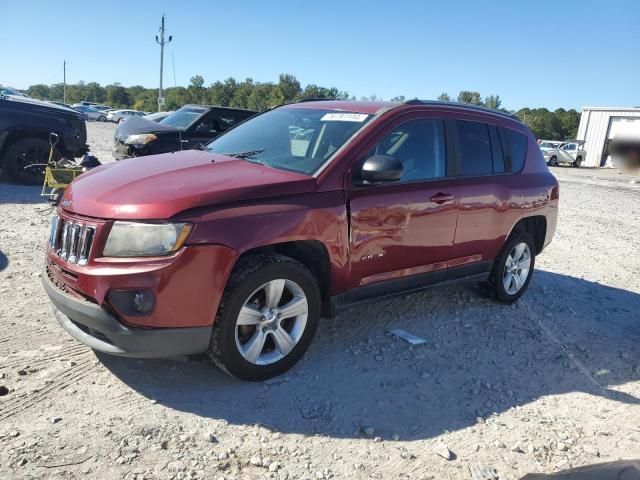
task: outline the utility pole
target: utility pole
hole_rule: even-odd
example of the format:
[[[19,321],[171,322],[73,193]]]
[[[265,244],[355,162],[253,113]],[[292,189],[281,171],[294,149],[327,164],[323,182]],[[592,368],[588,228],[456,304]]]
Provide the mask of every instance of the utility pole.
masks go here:
[[[161,20],[160,35],[155,37],[156,41],[160,46],[161,51],[160,56],[160,79],[158,99],[158,111],[162,111],[164,105],[163,88],[163,66],[164,46],[172,41],[172,36],[168,36],[168,41],[166,41],[164,36],[165,32],[165,20],[164,13]]]
[[[66,60],[63,60],[63,103],[67,104],[66,103]]]

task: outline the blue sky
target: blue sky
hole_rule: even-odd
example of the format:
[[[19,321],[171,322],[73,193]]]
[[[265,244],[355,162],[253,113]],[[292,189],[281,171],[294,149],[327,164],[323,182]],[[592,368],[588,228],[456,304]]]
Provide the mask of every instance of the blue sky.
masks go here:
[[[279,73],[293,73],[303,85],[311,83],[342,89],[358,96],[435,98],[441,91],[455,94],[462,89],[479,90],[483,96],[499,93],[505,107],[515,109],[523,107],[574,108],[589,105],[624,106],[640,104],[640,0],[526,1],[421,1],[417,0],[321,1],[134,1],[34,1],[0,0],[0,83],[23,89],[32,84],[62,82],[62,59],[68,61],[67,80],[72,83],[79,80],[157,87],[160,51],[154,40],[162,13],[166,14],[167,32],[175,37],[165,52],[165,86],[173,86],[172,53],[175,59],[177,85],[186,85],[195,73],[203,76],[206,84],[232,76],[239,80],[249,77],[257,81],[276,81]]]

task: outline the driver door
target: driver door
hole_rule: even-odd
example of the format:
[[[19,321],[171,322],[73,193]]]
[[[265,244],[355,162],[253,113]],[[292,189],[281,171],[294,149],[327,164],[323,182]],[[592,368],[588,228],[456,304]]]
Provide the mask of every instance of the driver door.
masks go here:
[[[360,166],[356,166],[348,198],[351,221],[350,233],[351,261],[350,288],[363,287],[382,287],[382,293],[411,288],[411,281],[419,287],[445,279],[447,262],[451,257],[458,213],[459,187],[455,179],[447,177],[448,168],[445,129],[445,123],[441,118],[425,117],[412,118],[396,120],[370,148],[357,165],[373,155],[389,155],[403,163],[403,176],[398,182],[367,185],[357,178]],[[358,289],[363,293],[368,289]],[[351,295],[359,296],[357,291]]]
[[[193,125],[189,129],[186,135],[183,133],[182,142],[182,149],[193,149],[199,144],[205,145],[222,133],[221,121],[220,120],[215,112],[210,112],[204,115]]]
[[[567,143],[560,148],[559,153],[559,160],[564,163],[574,163],[576,155],[577,147],[575,143]]]

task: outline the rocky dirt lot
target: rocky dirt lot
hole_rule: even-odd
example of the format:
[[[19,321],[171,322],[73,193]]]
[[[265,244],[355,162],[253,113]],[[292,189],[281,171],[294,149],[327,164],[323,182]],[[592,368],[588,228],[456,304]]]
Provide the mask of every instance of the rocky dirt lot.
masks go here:
[[[473,284],[440,287],[343,311],[336,319],[322,321],[316,339],[302,362],[285,376],[261,383],[233,381],[208,363],[195,359],[129,360],[98,354],[72,340],[56,323],[39,279],[51,211],[38,197],[39,189],[0,183],[0,479],[265,479],[516,479],[529,472],[551,472],[584,464],[640,457],[640,182],[611,171],[555,168],[562,187],[559,226],[553,243],[538,259],[530,289],[516,305],[505,307],[482,298]],[[89,141],[99,159],[109,158],[113,125],[89,124]],[[413,347],[387,332],[398,327],[426,339],[428,343]]]

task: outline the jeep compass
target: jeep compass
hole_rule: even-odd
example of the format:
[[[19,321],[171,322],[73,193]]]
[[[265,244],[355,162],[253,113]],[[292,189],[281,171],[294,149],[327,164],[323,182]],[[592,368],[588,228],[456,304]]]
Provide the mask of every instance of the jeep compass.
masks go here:
[[[345,304],[464,279],[479,281],[485,293],[501,303],[513,303],[523,295],[533,277],[535,258],[552,239],[557,222],[559,189],[529,128],[508,114],[459,104],[415,100],[401,104],[377,102],[313,101],[281,106],[256,116],[228,130],[202,149],[156,155],[104,165],[83,175],[69,186],[51,223],[43,281],[58,321],[74,338],[99,351],[130,357],[164,357],[205,352],[224,371],[241,379],[260,380],[280,374],[295,364],[309,347],[321,317],[330,316]]]

